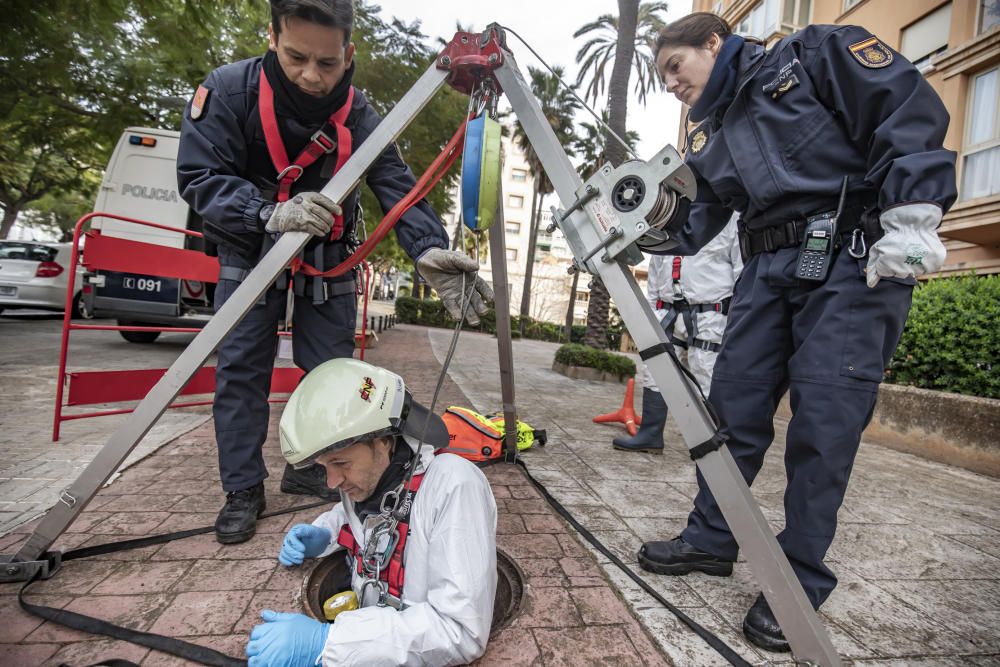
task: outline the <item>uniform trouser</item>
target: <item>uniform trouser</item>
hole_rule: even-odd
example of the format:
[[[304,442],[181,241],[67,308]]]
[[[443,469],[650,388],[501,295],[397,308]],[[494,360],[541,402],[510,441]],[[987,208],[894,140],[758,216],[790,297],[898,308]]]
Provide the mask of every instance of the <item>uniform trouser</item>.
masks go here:
[[[826,283],[810,286],[793,278],[797,249],[759,254],[748,262],[736,286],[723,346],[717,361],[709,400],[718,414],[729,449],[748,484],[754,481],[774,436],[773,417],[781,396],[788,390],[792,415],[787,431],[785,461],[787,484],[784,496],[785,526],[777,538],[813,606],[820,606],[838,581],[823,560],[835,534],[837,518],[863,431],[872,416],[880,380],[901,335],[911,301],[912,283],[883,280],[872,290],[866,286],[863,270],[866,260],[856,260],[843,251],[836,255]],[[698,495],[682,537],[695,548],[734,561],[739,548],[700,472]]]
[[[268,476],[261,449],[267,435],[270,412],[267,400],[278,342],[277,327],[284,314],[288,292],[273,286],[219,345],[213,410],[218,450],[220,475],[224,491],[229,492],[253,487]],[[293,357],[296,365],[307,372],[327,360],[353,356],[356,304],[354,294],[342,294],[315,305],[310,297],[294,296],[293,323]],[[220,280],[216,288],[215,305],[218,309],[239,285],[235,280]]]

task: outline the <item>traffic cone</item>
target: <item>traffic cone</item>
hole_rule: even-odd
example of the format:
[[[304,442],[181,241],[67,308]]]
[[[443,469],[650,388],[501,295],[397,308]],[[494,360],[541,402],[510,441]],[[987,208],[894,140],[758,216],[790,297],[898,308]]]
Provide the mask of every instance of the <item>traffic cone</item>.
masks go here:
[[[641,417],[636,415],[634,408],[634,378],[630,378],[627,382],[623,403],[621,407],[618,411],[596,416],[592,419],[594,423],[608,423],[612,422],[623,423],[631,436],[635,436],[637,432],[637,426],[642,424]]]

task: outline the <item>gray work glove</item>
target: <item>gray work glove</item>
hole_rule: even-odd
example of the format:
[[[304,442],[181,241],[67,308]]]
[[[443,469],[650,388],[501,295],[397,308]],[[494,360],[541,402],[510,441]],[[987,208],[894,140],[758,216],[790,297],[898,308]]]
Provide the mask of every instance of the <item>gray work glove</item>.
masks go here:
[[[478,276],[478,263],[473,259],[457,251],[434,248],[425,252],[417,259],[416,266],[419,272],[431,287],[436,290],[450,316],[456,320],[461,317],[464,300],[471,297],[471,305],[466,314],[466,321],[471,325],[479,324],[479,315],[485,315],[488,309],[485,302],[493,300],[494,294],[490,285],[482,278]],[[462,295],[463,279],[466,293]]]
[[[322,237],[330,234],[334,222],[333,216],[342,214],[342,208],[336,203],[318,192],[306,192],[297,194],[287,201],[277,203],[265,226],[265,231],[269,233],[296,232],[306,232]]]
[[[944,263],[946,251],[936,232],[942,218],[942,209],[936,204],[927,201],[896,206],[882,212],[880,222],[885,235],[870,248],[866,274],[866,282],[870,288],[875,287],[881,278],[908,278],[938,271]]]

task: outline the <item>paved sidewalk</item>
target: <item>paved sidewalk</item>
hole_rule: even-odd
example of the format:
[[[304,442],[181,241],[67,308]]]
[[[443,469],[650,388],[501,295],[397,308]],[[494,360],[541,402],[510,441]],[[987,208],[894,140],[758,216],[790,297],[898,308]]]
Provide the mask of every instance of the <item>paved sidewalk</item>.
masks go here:
[[[857,665],[1000,665],[1000,480],[865,443],[858,457],[828,562],[841,582],[820,613],[841,656]],[[519,416],[536,427],[548,429],[550,445],[527,453],[528,467],[575,516],[627,563],[635,563],[635,553],[643,540],[671,538],[682,530],[696,490],[694,467],[671,420],[667,426],[668,451],[662,456],[614,451],[609,440],[620,432],[613,426],[592,424],[592,416],[616,410],[622,401],[623,385],[571,380],[550,370],[557,345],[522,339],[513,343]],[[738,564],[731,579],[696,574],[678,578],[644,574],[647,581],[690,616],[720,636],[753,663],[788,661],[788,656],[763,652],[746,643],[740,630],[743,615],[759,591],[745,563]],[[722,665],[722,658],[606,561],[603,568],[676,665]],[[449,374],[481,412],[500,409],[496,338],[463,332]],[[776,532],[783,525],[783,449],[787,422],[776,421],[776,441],[752,490]],[[435,353],[442,360],[450,342],[450,331],[428,330]]]
[[[312,567],[286,569],[275,562],[284,532],[294,523],[313,520],[321,508],[261,520],[256,537],[245,544],[223,547],[209,534],[162,545],[68,562],[54,578],[34,585],[27,598],[31,601],[100,617],[130,628],[178,637],[240,657],[261,609],[302,610],[302,584]],[[486,470],[498,504],[498,545],[515,560],[525,579],[524,602],[512,624],[493,638],[478,665],[489,667],[605,665],[658,667],[670,664],[566,525],[557,518],[517,468],[499,464]],[[99,494],[54,546],[62,550],[213,524],[221,499],[212,426],[209,422],[173,441],[132,467]],[[150,667],[193,664],[139,646],[76,632],[23,613],[17,605],[17,584],[0,585],[0,665],[87,665],[116,656]],[[366,359],[399,372],[418,399],[428,405],[441,372],[424,329],[402,327],[386,332]],[[281,406],[274,407],[264,459],[275,476],[264,481],[269,511],[307,503],[308,497],[282,495],[278,489],[283,462],[277,445],[276,428]],[[468,404],[469,400],[453,380],[445,378],[437,405]],[[34,525],[33,521],[0,538],[0,552],[8,553],[21,544]]]
[[[868,444],[861,450],[829,561],[842,582],[821,613],[841,654],[854,665],[1000,665],[1000,481]],[[497,465],[488,471],[499,508],[498,544],[516,560],[526,577],[526,603],[513,624],[492,641],[481,665],[722,665],[721,658],[601,557],[593,555],[547,507],[516,469]],[[138,629],[178,636],[239,656],[260,608],[300,609],[303,571],[280,568],[274,558],[286,527],[316,515],[318,510],[261,521],[257,538],[243,545],[222,548],[210,534],[157,547],[69,562],[62,573],[32,589],[31,600],[92,614]],[[671,425],[666,436],[675,446],[662,456],[616,452],[609,445],[615,427],[591,424],[590,418],[620,405],[622,385],[570,380],[549,370],[557,345],[516,340],[518,406],[525,421],[549,430],[550,444],[526,454],[529,469],[588,527],[628,563],[642,540],[674,536],[682,527],[695,490],[693,467]],[[99,494],[55,546],[64,549],[212,524],[221,503],[211,423],[205,423],[140,461]],[[0,587],[0,665],[91,664],[106,657],[124,657],[148,666],[191,664],[136,646],[71,631],[23,614],[17,607],[15,584]],[[733,578],[647,576],[647,580],[684,611],[728,642],[755,665],[788,662],[787,656],[764,653],[746,644],[738,628],[757,589],[745,564],[738,564]],[[403,374],[420,401],[430,401],[450,332],[402,325],[385,333],[367,358]],[[458,403],[492,411],[500,405],[495,337],[464,332],[436,409]],[[783,423],[778,424],[778,440],[754,489],[775,529],[781,526]],[[270,510],[296,505],[304,499],[278,493],[275,477],[265,482]],[[33,527],[33,521],[0,538],[0,553],[16,549]],[[271,470],[281,470],[276,441],[277,409],[265,453]]]

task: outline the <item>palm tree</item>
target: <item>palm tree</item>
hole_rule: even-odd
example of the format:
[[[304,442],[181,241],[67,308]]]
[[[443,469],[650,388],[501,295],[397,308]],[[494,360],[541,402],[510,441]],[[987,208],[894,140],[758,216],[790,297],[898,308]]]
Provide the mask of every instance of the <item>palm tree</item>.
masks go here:
[[[607,87],[610,130],[622,137],[626,136],[626,121],[628,86],[632,67],[637,71],[636,88],[640,102],[644,104],[647,93],[660,85],[650,47],[653,37],[665,23],[659,14],[668,10],[665,2],[641,3],[637,0],[618,0],[619,16],[604,15],[578,29],[574,36],[578,37],[595,32],[600,34],[590,39],[579,51],[576,58],[581,67],[578,83],[582,82],[590,71],[590,82],[587,88],[587,97],[596,101]],[[606,348],[610,303],[610,296],[599,277],[595,276],[592,283],[584,343],[597,348]],[[605,143],[605,159],[617,167],[627,156],[626,148],[610,137]],[[610,78],[605,79],[610,62],[611,66]]]
[[[582,180],[586,182],[606,161],[606,135],[599,124],[581,123],[582,131],[573,141],[572,147],[583,160],[577,169]],[[565,336],[567,342],[571,342],[576,296],[580,272],[574,272],[572,280],[569,299],[565,320]],[[634,131],[629,131],[623,136],[630,149],[634,150],[640,138],[638,133]],[[601,114],[601,122],[607,125],[609,121],[609,115],[607,110],[603,110]]]
[[[584,98],[595,104],[603,97],[607,83],[608,63],[616,59],[619,29],[619,18],[610,14],[606,14],[579,28],[574,34],[575,39],[594,32],[592,37],[581,47],[575,61],[581,65],[576,84],[581,86],[591,71],[590,80],[586,88]],[[665,23],[659,13],[668,11],[668,5],[664,2],[639,3],[637,13],[634,46],[635,51],[632,62],[637,79],[634,88],[640,104],[645,104],[647,93],[659,86],[659,78],[650,46]]]
[[[565,71],[560,67],[553,67],[553,74],[528,66],[532,90],[539,103],[543,113],[567,154],[571,156],[575,155],[572,147],[575,137],[573,122],[575,112],[581,108],[580,103],[560,81]],[[529,243],[520,310],[520,327],[523,335],[526,320],[529,316],[531,285],[537,238],[541,217],[541,198],[553,191],[553,187],[522,126],[518,122],[514,131],[514,140],[523,151],[534,180],[531,214],[529,222]]]

